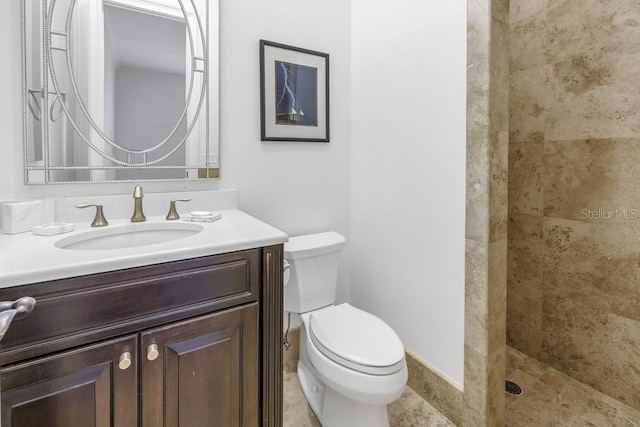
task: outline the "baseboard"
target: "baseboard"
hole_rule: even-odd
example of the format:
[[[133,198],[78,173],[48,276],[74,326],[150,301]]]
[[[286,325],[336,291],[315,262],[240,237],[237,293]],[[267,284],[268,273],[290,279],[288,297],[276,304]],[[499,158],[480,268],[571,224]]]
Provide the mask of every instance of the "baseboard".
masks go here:
[[[463,391],[458,385],[453,382],[445,375],[409,350],[405,349],[409,377],[408,381],[408,385],[426,401],[440,412],[456,425],[460,427],[462,419]]]

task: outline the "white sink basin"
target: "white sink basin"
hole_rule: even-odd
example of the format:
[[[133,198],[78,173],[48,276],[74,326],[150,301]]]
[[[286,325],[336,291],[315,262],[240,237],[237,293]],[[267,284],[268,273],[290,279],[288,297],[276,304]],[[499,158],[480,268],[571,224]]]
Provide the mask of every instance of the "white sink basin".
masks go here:
[[[119,249],[151,245],[169,242],[195,235],[204,229],[202,225],[182,222],[168,223],[138,223],[119,226],[110,226],[94,229],[73,235],[56,241],[53,246],[61,249],[80,250],[98,250]]]

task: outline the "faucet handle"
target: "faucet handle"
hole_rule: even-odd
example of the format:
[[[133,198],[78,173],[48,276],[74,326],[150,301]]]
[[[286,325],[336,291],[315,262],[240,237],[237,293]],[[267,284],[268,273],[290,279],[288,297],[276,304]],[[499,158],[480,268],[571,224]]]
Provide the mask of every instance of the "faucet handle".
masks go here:
[[[142,198],[143,196],[143,190],[142,186],[138,185],[136,185],[134,189],[133,196],[135,198]]]
[[[170,208],[168,213],[166,217],[166,220],[176,220],[180,218],[180,217],[176,209],[176,202],[188,202],[192,200],[190,199],[177,199],[175,200],[171,200],[170,203]]]
[[[82,209],[92,207],[96,207],[96,213],[93,222],[91,223],[91,227],[98,227],[107,226],[108,222],[105,217],[103,211],[103,206],[100,204],[82,204],[80,205],[76,205],[76,208]]]

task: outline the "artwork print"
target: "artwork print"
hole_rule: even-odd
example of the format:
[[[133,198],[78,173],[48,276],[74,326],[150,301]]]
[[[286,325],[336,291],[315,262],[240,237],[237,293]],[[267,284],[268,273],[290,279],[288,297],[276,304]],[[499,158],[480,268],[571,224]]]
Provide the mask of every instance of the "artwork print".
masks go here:
[[[318,99],[317,86],[318,72],[317,68],[284,62],[275,60],[275,116],[276,124],[281,125],[318,126]]]
[[[262,141],[281,141],[330,142],[329,61],[329,54],[260,39],[260,128]]]

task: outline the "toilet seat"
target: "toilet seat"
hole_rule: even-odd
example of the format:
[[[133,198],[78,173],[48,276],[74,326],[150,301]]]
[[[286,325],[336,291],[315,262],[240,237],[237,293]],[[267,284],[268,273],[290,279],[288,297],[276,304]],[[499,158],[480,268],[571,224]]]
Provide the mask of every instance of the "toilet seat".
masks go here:
[[[383,321],[375,316],[345,303],[340,305],[328,307],[311,313],[309,321],[309,328],[311,341],[322,354],[333,361],[343,366],[363,373],[375,375],[387,375],[397,372],[405,365],[404,354],[404,348],[400,339],[392,328]]]

